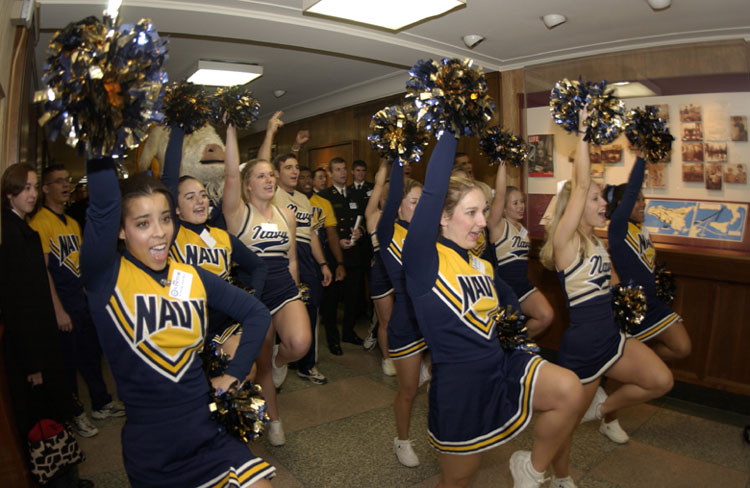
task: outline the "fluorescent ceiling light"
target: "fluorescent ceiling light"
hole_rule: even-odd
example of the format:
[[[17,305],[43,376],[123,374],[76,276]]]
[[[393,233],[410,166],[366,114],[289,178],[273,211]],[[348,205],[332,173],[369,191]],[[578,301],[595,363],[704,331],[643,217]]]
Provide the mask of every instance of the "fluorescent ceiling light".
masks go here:
[[[646,97],[657,96],[658,94],[646,85],[640,82],[618,82],[610,84],[614,90],[614,95],[619,98],[625,98]]]
[[[329,17],[333,17],[393,30],[397,30],[425,19],[443,14],[455,8],[465,6],[467,0],[327,0],[303,0],[303,13],[309,13]]]
[[[263,72],[263,67],[258,65],[199,60],[196,69],[187,81],[200,85],[219,86],[223,86],[244,85],[262,76]]]

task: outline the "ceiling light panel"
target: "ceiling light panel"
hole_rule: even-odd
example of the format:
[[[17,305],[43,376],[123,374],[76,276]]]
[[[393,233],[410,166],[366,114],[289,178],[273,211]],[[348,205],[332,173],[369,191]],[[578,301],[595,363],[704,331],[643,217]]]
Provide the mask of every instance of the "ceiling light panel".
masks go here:
[[[230,63],[215,61],[208,61],[200,60],[197,67],[187,81],[200,85],[215,86],[223,86],[244,85],[262,76],[263,72],[263,66],[237,63]]]
[[[440,15],[458,7],[465,6],[467,0],[323,0],[303,0],[303,12],[386,28],[392,30],[397,30],[428,18]]]

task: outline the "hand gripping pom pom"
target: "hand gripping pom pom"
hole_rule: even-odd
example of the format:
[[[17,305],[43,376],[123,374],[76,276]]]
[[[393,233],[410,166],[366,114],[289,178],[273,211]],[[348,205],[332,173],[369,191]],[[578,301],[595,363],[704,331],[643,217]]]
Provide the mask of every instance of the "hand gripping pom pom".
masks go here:
[[[625,134],[630,143],[635,146],[644,150],[646,159],[651,162],[656,162],[664,160],[670,153],[674,139],[666,125],[666,121],[657,117],[658,109],[653,106],[648,106],[644,109],[637,108],[632,110],[628,113],[625,129]]]
[[[219,89],[215,95],[212,103],[214,123],[218,125],[225,123],[230,123],[238,129],[248,129],[258,119],[260,108],[260,103],[252,95],[252,91],[242,86],[238,85]]]
[[[266,410],[266,403],[262,396],[262,390],[260,386],[249,382],[243,382],[239,386],[233,387],[220,395],[215,396],[215,390],[212,394],[212,400],[209,406],[212,417],[225,428],[227,432],[243,442],[247,443],[260,437],[265,427],[270,420]]]
[[[488,157],[490,164],[499,163],[506,163],[518,167],[523,166],[528,160],[529,153],[531,148],[523,139],[503,130],[497,126],[493,126],[484,131],[484,134],[479,144],[482,151]]]
[[[656,266],[655,275],[656,294],[658,298],[668,304],[672,302],[675,296],[676,286],[674,277],[671,271],[668,271],[664,264]]]
[[[578,111],[586,107],[590,113],[583,123],[586,128],[585,140],[597,145],[603,145],[613,142],[622,132],[625,124],[624,103],[613,95],[613,90],[607,88],[606,80],[599,83],[586,82],[564,79],[557,82],[551,92],[550,99],[550,110],[555,123],[562,126],[565,131],[577,133],[579,128]]]
[[[210,100],[203,86],[184,81],[179,83],[173,83],[167,86],[164,97],[164,112],[166,125],[181,127],[187,135],[201,128],[208,122],[211,115]]]
[[[540,350],[536,343],[528,336],[528,332],[525,326],[525,317],[514,308],[508,305],[505,309],[500,309],[493,319],[496,323],[498,336],[501,346],[505,352],[511,352],[515,350],[523,351],[536,354]]]
[[[149,19],[142,19],[138,23],[111,26],[113,19],[107,18],[105,23],[93,17],[88,17],[55,33],[50,41],[42,81],[45,88],[35,93],[35,102],[43,103],[43,113],[38,123],[47,127],[49,139],[53,140],[62,133],[68,144],[90,159],[108,156],[122,158],[127,150],[135,148],[145,137],[151,122],[160,123],[163,119],[161,108],[163,85],[168,79],[161,67],[167,58],[166,39],[160,38]]]
[[[646,308],[646,301],[644,292],[642,286],[634,286],[631,281],[628,285],[620,284],[615,285],[611,288],[612,304],[615,320],[620,330],[631,335],[644,320]]]
[[[406,84],[407,90],[406,100],[418,109],[417,120],[424,123],[427,130],[439,137],[445,129],[458,136],[463,135],[471,136],[478,135],[491,119],[494,111],[494,103],[488,94],[486,80],[480,68],[473,68],[471,60],[443,59],[440,63],[433,60],[421,60],[409,71],[410,77]]]
[[[402,164],[418,162],[421,158],[423,151],[423,147],[428,145],[429,139],[429,134],[426,129],[423,122],[417,122],[417,110],[414,105],[409,104],[402,106],[389,106],[379,111],[372,117],[369,128],[371,133],[368,138],[372,147],[385,159]]]

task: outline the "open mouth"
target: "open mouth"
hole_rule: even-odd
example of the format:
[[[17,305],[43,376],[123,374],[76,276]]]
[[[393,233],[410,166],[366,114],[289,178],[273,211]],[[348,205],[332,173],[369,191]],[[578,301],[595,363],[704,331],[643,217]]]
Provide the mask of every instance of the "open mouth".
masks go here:
[[[162,262],[166,260],[168,255],[168,247],[166,243],[151,247],[149,250],[151,257],[157,262]]]
[[[219,164],[224,164],[225,161],[222,159],[208,159],[204,160],[200,160],[200,163],[204,165]]]

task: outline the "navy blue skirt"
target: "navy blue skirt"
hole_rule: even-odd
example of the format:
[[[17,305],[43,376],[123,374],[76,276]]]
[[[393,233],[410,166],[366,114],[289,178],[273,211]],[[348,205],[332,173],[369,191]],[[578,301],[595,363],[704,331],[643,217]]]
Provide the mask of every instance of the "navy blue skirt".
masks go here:
[[[369,271],[370,298],[373,300],[379,299],[392,294],[394,290],[380,255],[380,251],[374,253],[373,258],[373,264]]]
[[[387,330],[389,353],[390,358],[395,360],[400,359],[414,355],[424,351],[427,347],[422,334],[420,330],[410,302],[400,294],[396,293],[392,312]]]
[[[262,296],[260,298],[261,302],[267,307],[272,315],[279,311],[283,306],[292,301],[300,299],[300,295],[299,288],[294,281],[288,267],[289,263],[288,259],[281,257],[264,257],[263,259],[267,266],[267,275],[266,282]]]

